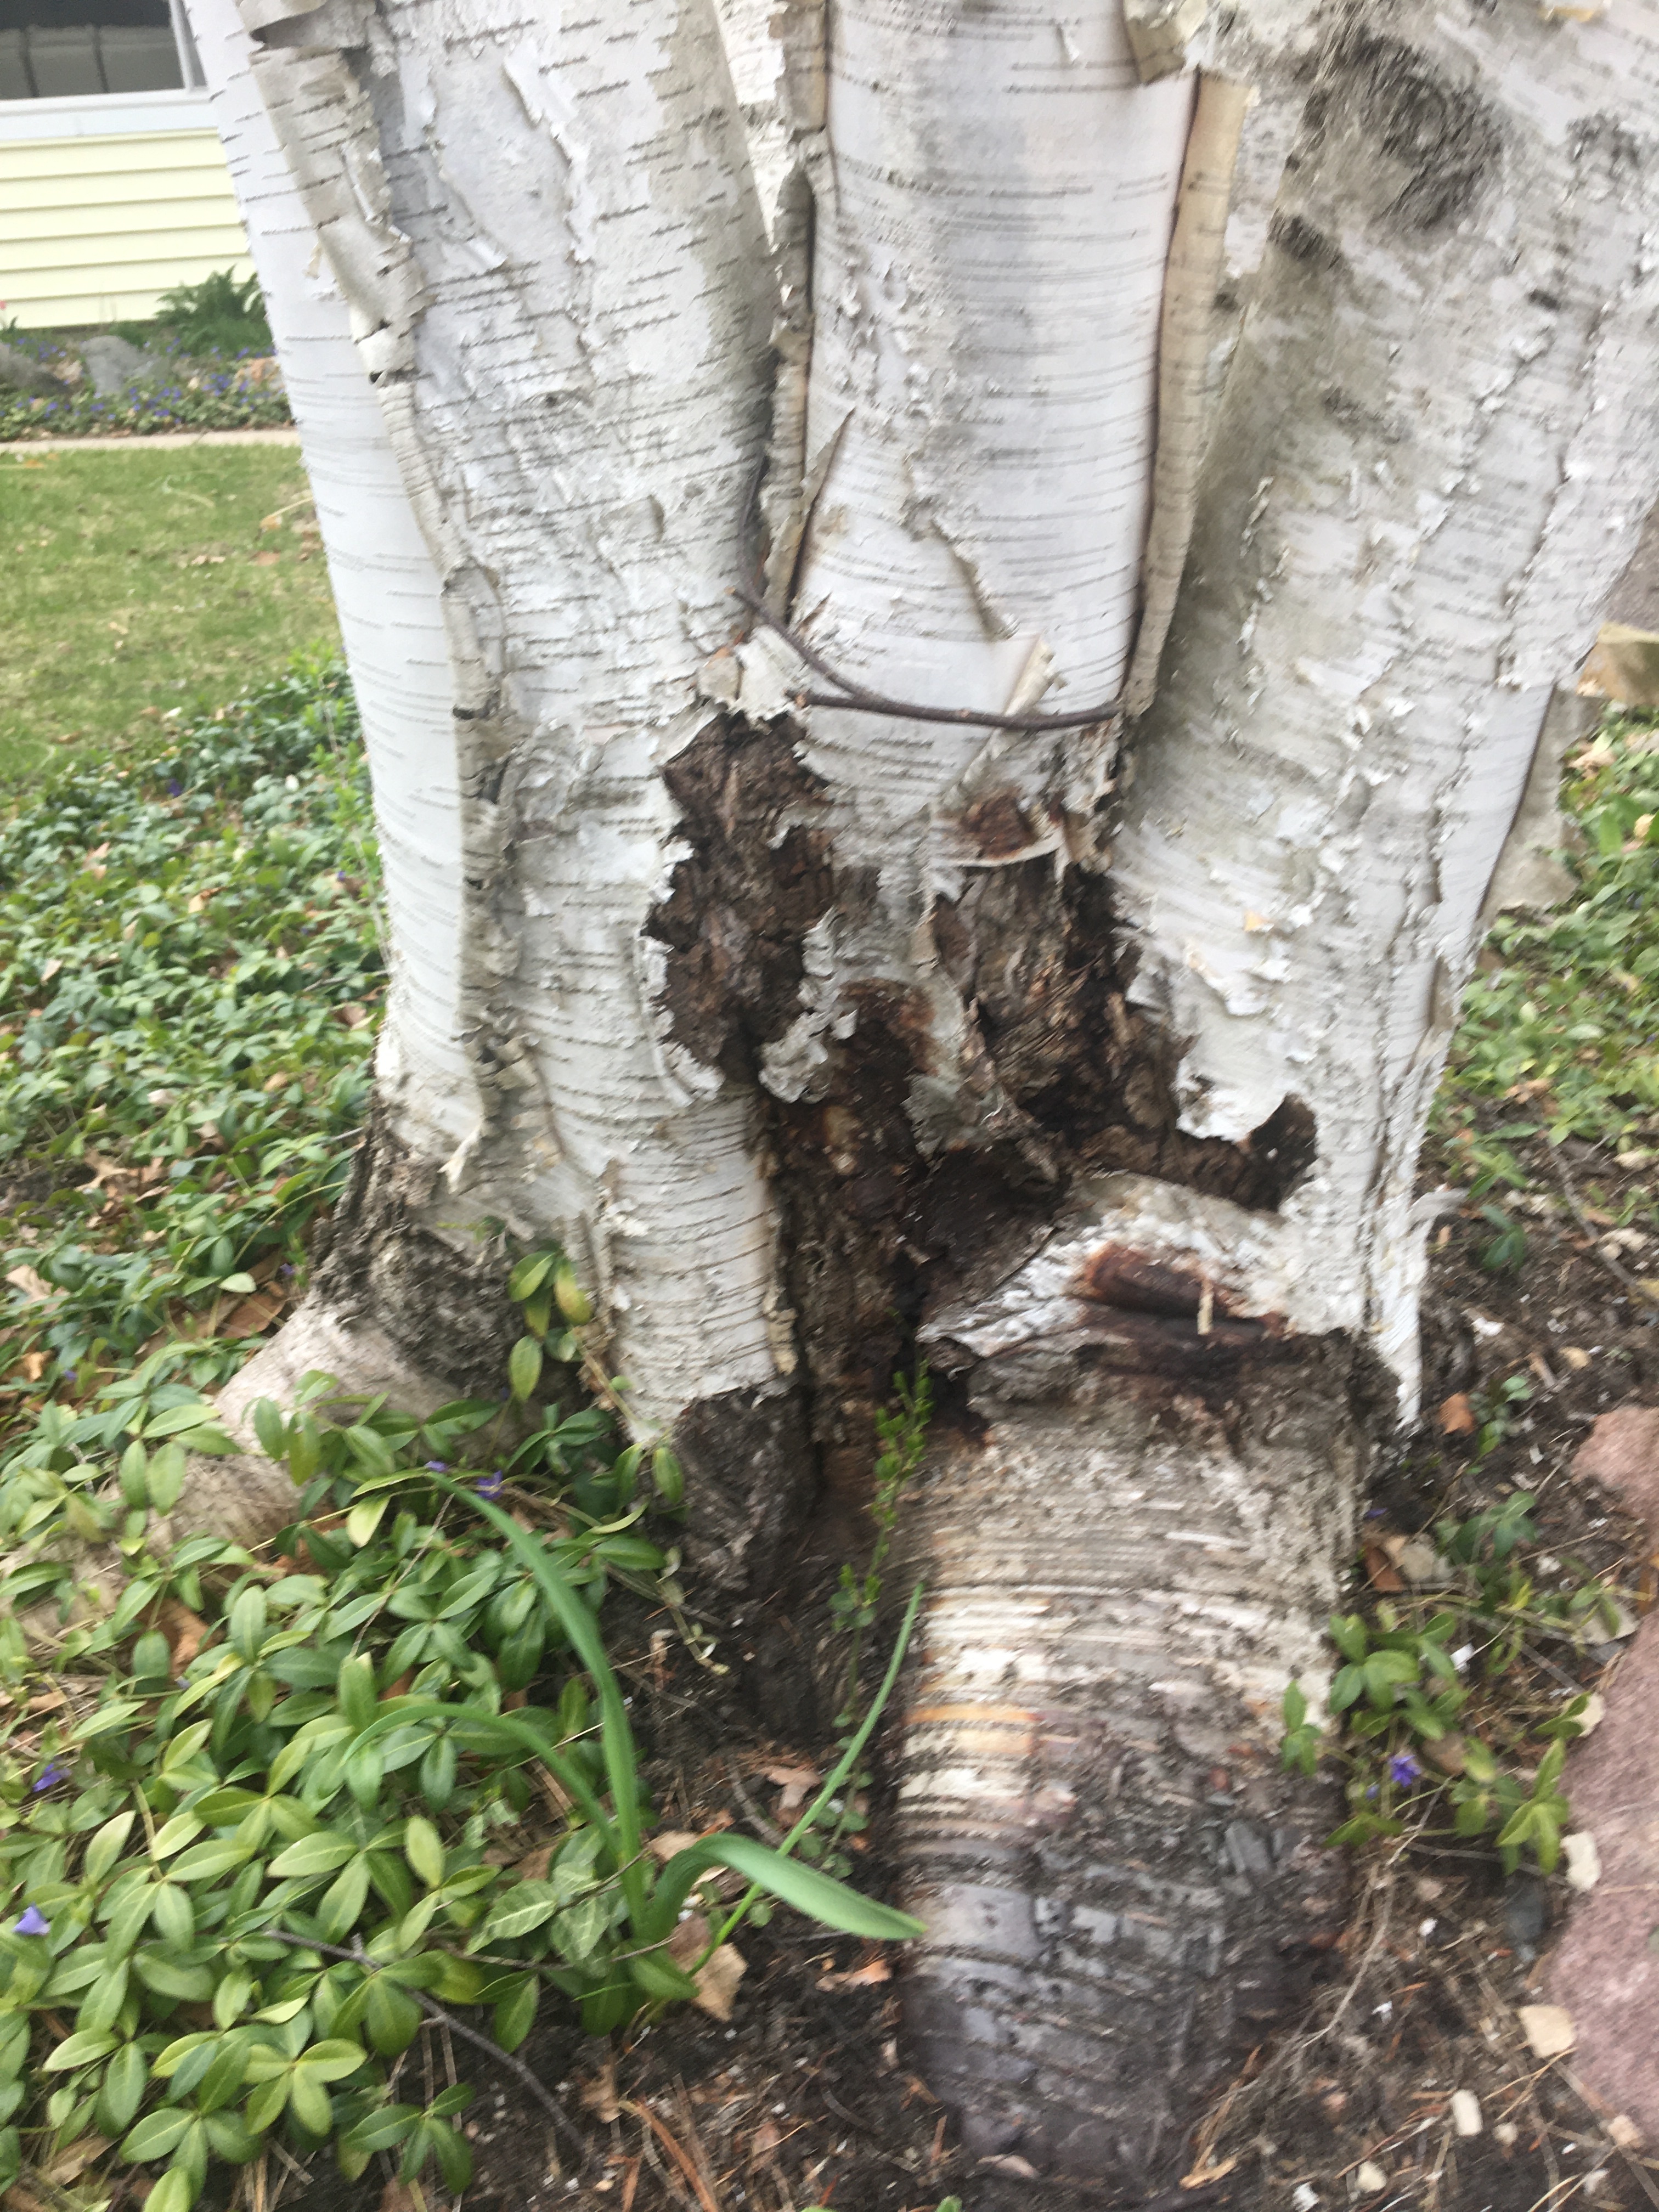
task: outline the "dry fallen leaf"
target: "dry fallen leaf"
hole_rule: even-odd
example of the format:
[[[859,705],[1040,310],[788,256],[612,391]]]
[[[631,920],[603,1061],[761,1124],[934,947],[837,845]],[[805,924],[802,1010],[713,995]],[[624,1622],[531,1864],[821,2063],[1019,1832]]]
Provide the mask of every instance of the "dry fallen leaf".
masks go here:
[[[611,2124],[620,2117],[622,2107],[617,2091],[614,2058],[607,2058],[599,2074],[592,2079],[579,2082],[579,2101],[584,2109],[592,2112],[601,2123]]]
[[[728,1943],[719,1946],[695,1974],[697,1993],[695,2002],[697,2008],[723,2024],[730,2021],[737,1989],[747,1969],[746,1961],[734,1946]]]
[[[1577,2037],[1571,2015],[1565,2008],[1547,2003],[1519,2007],[1516,2015],[1531,2051],[1540,2058],[1551,2059],[1573,2050]]]
[[[1560,1356],[1569,1367],[1577,1371],[1582,1371],[1592,1364],[1592,1356],[1588,1351],[1577,1346],[1568,1346],[1560,1347]]]
[[[668,1955],[676,1966],[686,1971],[707,1946],[709,1934],[708,1922],[704,1915],[694,1911],[684,1915],[678,1923],[665,1947]]]
[[[244,1336],[261,1334],[280,1317],[288,1301],[277,1290],[269,1289],[243,1297],[220,1316],[214,1334],[228,1336]]]
[[[1437,1410],[1437,1421],[1442,1432],[1449,1435],[1472,1434],[1477,1426],[1476,1419],[1468,1395],[1464,1393],[1455,1393],[1443,1401]]]
[[[1368,1583],[1374,1589],[1385,1594],[1402,1593],[1406,1586],[1404,1579],[1391,1563],[1386,1552],[1380,1544],[1367,1542],[1363,1549]]]
[[[665,1864],[681,1851],[702,1839],[696,1832],[680,1831],[664,1831],[647,1839],[647,1849],[661,1863]]]
[[[817,1785],[822,1778],[818,1770],[810,1766],[787,1766],[780,1765],[763,1769],[763,1779],[780,1787],[780,1795],[776,1808],[779,1817],[784,1820],[804,1802],[809,1791]]]
[[[394,2175],[386,2185],[380,2197],[378,2212],[422,2212],[422,2202],[410,2185]]]
[[[5,1279],[9,1285],[20,1291],[32,1303],[47,1300],[56,1296],[53,1287],[46,1282],[32,1266],[23,1264],[8,1272]]]
[[[252,564],[262,566],[276,565],[280,557],[276,551],[266,550],[255,553],[252,556]]]
[[[1464,1738],[1457,1732],[1449,1731],[1438,1738],[1424,1743],[1421,1747],[1424,1758],[1441,1772],[1455,1776],[1462,1775],[1468,1760]]]
[[[161,1599],[153,1615],[154,1623],[167,1639],[174,1674],[182,1674],[198,1654],[208,1628],[202,1618],[175,1599]]]
[[[107,2140],[95,2134],[88,2134],[61,2150],[42,2170],[50,2182],[63,2187],[76,2179],[82,2171],[111,2148]]]
[[[893,1969],[886,1960],[878,1957],[866,1960],[857,1967],[843,1972],[833,1972],[819,1976],[817,1986],[820,1990],[847,1990],[875,1985],[890,1981]]]

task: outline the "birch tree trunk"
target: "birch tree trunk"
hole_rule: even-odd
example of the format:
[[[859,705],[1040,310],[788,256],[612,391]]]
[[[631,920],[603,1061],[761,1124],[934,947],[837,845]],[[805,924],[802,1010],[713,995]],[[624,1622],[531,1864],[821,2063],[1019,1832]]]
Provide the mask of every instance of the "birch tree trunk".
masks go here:
[[[1659,25],[1640,0],[1543,14],[1517,0],[1240,9],[1190,65],[1143,82],[1118,8],[1102,0],[790,0],[770,65],[748,0],[625,0],[516,12],[499,0],[239,0],[247,75],[227,0],[199,0],[226,113],[281,142],[293,197],[251,155],[237,169],[307,447],[372,748],[397,956],[375,1125],[297,1338],[264,1355],[259,1379],[325,1343],[444,1388],[499,1355],[499,1264],[471,1225],[558,1235],[591,1288],[642,1431],[672,1436],[687,1464],[695,1553],[711,1587],[750,1589],[819,1498],[856,1509],[893,1369],[924,1352],[944,1402],[903,1540],[931,1587],[898,1767],[895,1837],[927,1938],[906,1984],[916,2055],[978,2148],[1071,2172],[1144,2176],[1176,2156],[1187,2117],[1282,2005],[1286,1938],[1329,1902],[1317,1820],[1273,1771],[1278,1701],[1293,1670],[1312,1688],[1367,1449],[1413,1402],[1425,1224],[1413,1205],[1417,1151],[1482,908],[1559,683],[1571,679],[1659,483],[1654,343]],[[304,319],[324,272],[343,304],[358,368]]]

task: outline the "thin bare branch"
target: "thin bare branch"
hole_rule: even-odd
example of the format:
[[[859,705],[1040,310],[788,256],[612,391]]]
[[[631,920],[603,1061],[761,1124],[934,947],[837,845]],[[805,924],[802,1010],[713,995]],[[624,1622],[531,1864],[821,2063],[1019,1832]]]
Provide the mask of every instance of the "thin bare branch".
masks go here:
[[[805,665],[838,688],[833,696],[808,690],[796,695],[798,703],[956,726],[979,726],[1030,732],[1057,732],[1088,727],[1110,720],[1121,711],[1121,702],[1116,698],[1068,714],[1002,714],[989,710],[940,708],[901,700],[869,690],[839,672],[798,632],[771,612],[760,599],[739,586],[734,593],[755,617],[784,641]]]

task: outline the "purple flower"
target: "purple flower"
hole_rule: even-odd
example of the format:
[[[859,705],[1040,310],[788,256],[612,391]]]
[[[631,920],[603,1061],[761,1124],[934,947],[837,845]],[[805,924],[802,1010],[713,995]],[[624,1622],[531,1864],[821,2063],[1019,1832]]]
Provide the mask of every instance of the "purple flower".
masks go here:
[[[1424,1769],[1410,1752],[1402,1752],[1391,1758],[1389,1769],[1390,1778],[1396,1785],[1402,1788],[1408,1787],[1420,1778]]]
[[[176,778],[169,781],[167,788],[170,795],[176,796],[180,794],[182,788],[181,783]]]
[[[499,1495],[504,1485],[504,1475],[498,1470],[480,1477],[472,1485],[477,1494],[487,1498],[494,1498]]]
[[[30,1905],[14,1924],[13,1932],[24,1936],[44,1936],[50,1934],[51,1923],[35,1905]]]
[[[425,1463],[428,1470],[434,1472],[449,1472],[449,1463],[435,1459]]]
[[[33,1795],[46,1791],[67,1778],[70,1770],[67,1765],[53,1759],[45,1768],[31,1786]]]

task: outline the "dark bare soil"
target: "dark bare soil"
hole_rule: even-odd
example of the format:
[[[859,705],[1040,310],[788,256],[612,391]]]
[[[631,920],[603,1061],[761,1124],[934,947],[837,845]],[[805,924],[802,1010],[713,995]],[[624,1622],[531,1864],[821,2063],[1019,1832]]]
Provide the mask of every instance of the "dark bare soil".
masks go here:
[[[1380,1845],[1352,1861],[1346,1927],[1331,1937],[1304,2017],[1257,2050],[1187,2147],[1187,2182],[1152,2203],[1278,2212],[1420,2207],[1430,2212],[1550,2212],[1577,2199],[1605,2212],[1659,2205],[1659,2155],[1619,2150],[1565,2062],[1544,2066],[1528,2051],[1515,2008],[1537,1998],[1541,1955],[1571,1895],[1560,1880],[1504,1874],[1484,1849]],[[406,2094],[440,2086],[449,2069],[479,2088],[469,2121],[477,2167],[466,2202],[477,2211],[777,2212],[929,2212],[951,2193],[971,2212],[1060,2212],[1118,2201],[969,2159],[896,2042],[898,2007],[884,1957],[781,1915],[774,1925],[738,1934],[748,1966],[729,2023],[684,2012],[615,2050],[540,2027],[520,2055],[569,2115],[565,2136],[517,2081],[438,2029],[409,2053]],[[1378,1468],[1367,1529],[1408,1534],[1524,1488],[1539,1498],[1538,1583],[1590,1571],[1647,1599],[1652,1581],[1644,1534],[1568,1471],[1595,1414],[1632,1398],[1659,1401],[1659,1305],[1613,1272],[1595,1223],[1574,1216],[1540,1145],[1535,1200],[1517,1202],[1528,1248],[1519,1269],[1494,1274],[1480,1264],[1493,1231],[1469,1208],[1437,1231],[1431,1291],[1425,1311],[1424,1427]],[[813,1762],[805,1666],[781,1680],[787,1626],[750,1644],[738,1624],[721,1641],[735,1674],[724,1684],[661,1648],[634,1671],[635,1717],[654,1752],[653,1779],[665,1825],[698,1828],[726,1820],[762,1833],[780,1793],[766,1770]],[[325,2153],[310,2175],[295,2166],[256,2212],[423,2212],[386,2169],[345,2185]],[[1468,1437],[1443,1432],[1435,1409],[1522,1374],[1534,1394],[1509,1435],[1471,1476]],[[1564,1643],[1538,1662],[1556,1687],[1595,1687],[1613,1647],[1577,1655]],[[1604,1157],[1568,1146],[1565,1159],[1606,1198],[1620,1179]],[[1627,1243],[1613,1260],[1630,1277],[1659,1273],[1659,1251]],[[1450,2099],[1462,2089],[1480,2101],[1480,2133],[1456,2133]],[[757,1734],[756,1711],[797,1717],[793,1739]],[[872,1849],[858,1877],[878,1893],[882,1870]]]

